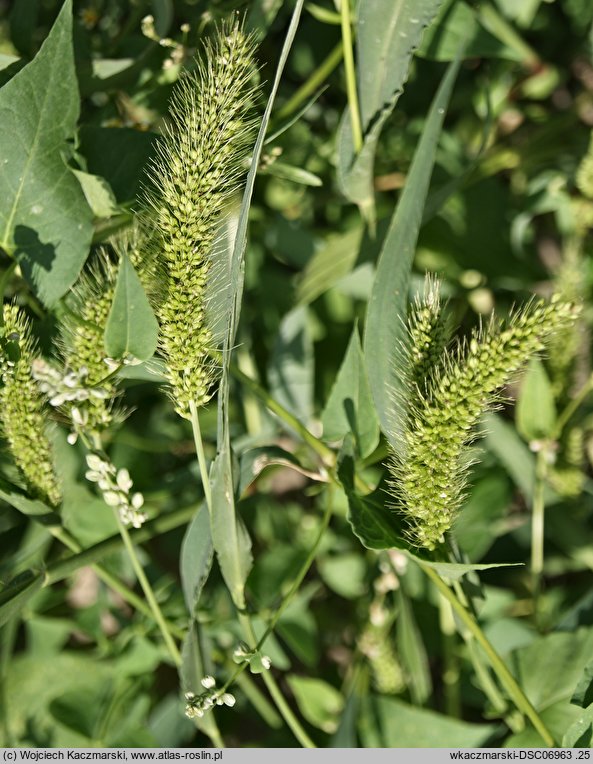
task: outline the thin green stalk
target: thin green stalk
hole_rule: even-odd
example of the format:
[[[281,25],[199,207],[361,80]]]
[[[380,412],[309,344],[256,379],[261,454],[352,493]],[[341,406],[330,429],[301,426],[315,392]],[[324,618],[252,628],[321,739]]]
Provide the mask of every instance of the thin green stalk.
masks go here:
[[[210,517],[212,513],[211,490],[210,483],[201,433],[197,406],[194,401],[190,401],[189,405],[190,409],[192,428],[196,450],[205,499]]]
[[[129,534],[128,530],[122,522],[116,510],[113,510],[121,537],[139,582],[155,619],[172,658],[176,666],[179,667],[182,661],[181,655],[171,634],[168,627],[150,584],[144,572]]]
[[[569,402],[565,408],[559,415],[557,419],[554,431],[553,438],[558,439],[562,433],[565,427],[589,394],[593,389],[593,374],[590,377],[580,390],[576,393],[573,399]]]
[[[119,533],[88,548],[81,552],[51,564],[45,569],[44,582],[43,586],[50,586],[63,580],[69,576],[76,570],[86,565],[91,565],[97,561],[119,550],[122,544],[122,539]],[[196,510],[195,506],[187,507],[165,514],[146,523],[140,529],[133,531],[133,539],[135,543],[142,543],[151,539],[156,536],[184,525],[192,519]]]
[[[535,473],[535,480],[532,505],[531,554],[532,595],[533,599],[533,617],[537,624],[539,604],[544,563],[544,546],[545,484],[547,469],[547,450],[545,444],[537,454]]]
[[[343,45],[340,41],[330,53],[310,76],[306,82],[300,87],[278,112],[276,116],[276,121],[282,121],[288,118],[295,112],[317,91],[342,60],[343,54]]]
[[[300,436],[318,455],[327,466],[333,467],[336,462],[336,456],[334,451],[317,438],[292,414],[273,398],[256,382],[239,369],[236,365],[231,365],[230,370],[233,376],[243,384],[260,399],[269,410],[274,413]]]
[[[263,679],[280,713],[295,736],[304,747],[314,747],[301,725],[285,702],[275,681],[269,672],[263,672]],[[204,486],[204,492],[209,514],[212,515],[211,498],[211,493],[200,428],[198,410],[193,400],[190,405],[191,420],[200,472]],[[238,618],[248,643],[253,647],[257,642],[249,616],[239,611]],[[238,670],[225,685],[225,689],[240,673]]]
[[[127,602],[138,611],[152,619],[153,615],[152,611],[143,600],[131,590],[122,582],[99,564],[94,564],[90,566],[96,574],[108,587],[117,593]],[[54,526],[49,528],[53,536],[73,552],[78,553],[82,551],[81,545],[62,527]],[[167,620],[167,627],[172,634],[179,639],[183,639],[185,632],[174,624]]]
[[[460,633],[468,649],[471,662],[481,687],[483,691],[497,713],[503,717],[506,713],[508,704],[490,674],[489,668],[484,662],[483,654],[476,643],[473,635],[464,625],[460,623]],[[471,595],[464,590],[462,583],[456,581],[452,583],[457,597],[464,607],[468,609],[472,617],[476,618],[476,612]]]
[[[451,604],[440,595],[439,600],[439,619],[442,637],[443,657],[443,668],[442,675],[444,692],[446,714],[456,718],[461,718],[460,671],[460,665],[458,656],[456,652],[456,630]]]
[[[283,721],[276,711],[248,674],[243,672],[235,676],[235,681],[242,692],[262,718],[272,729],[278,729],[282,727]],[[232,668],[236,667],[231,664]]]
[[[436,587],[441,594],[448,600],[456,614],[472,634],[484,651],[492,668],[520,712],[527,716],[548,747],[554,747],[555,743],[553,737],[531,703],[483,632],[478,623],[459,600],[453,591],[429,565],[417,560],[419,566]]]
[[[278,710],[288,726],[302,747],[307,748],[316,748],[316,746],[307,734],[297,718],[288,705],[278,686],[274,677],[269,671],[262,672],[262,678]],[[248,643],[250,647],[256,644],[257,640],[255,635],[251,621],[248,615],[243,613],[238,613],[240,623]]]
[[[355,152],[357,155],[363,147],[363,139],[356,81],[356,76],[353,51],[352,32],[350,13],[350,0],[341,0],[341,24],[344,62],[346,79],[346,86],[352,130],[353,144]]]
[[[277,622],[296,593],[310,568],[317,554],[321,541],[330,521],[332,510],[332,490],[333,486],[328,486],[328,495],[325,509],[316,539],[285,597],[269,622],[267,627],[263,635],[258,642],[256,649],[260,650],[268,637],[274,629]]]

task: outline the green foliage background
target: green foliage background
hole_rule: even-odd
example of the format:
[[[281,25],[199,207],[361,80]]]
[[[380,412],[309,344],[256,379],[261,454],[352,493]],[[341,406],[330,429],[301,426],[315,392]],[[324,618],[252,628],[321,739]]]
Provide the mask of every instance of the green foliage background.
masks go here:
[[[279,87],[259,165],[250,212],[242,308],[233,362],[328,447],[340,444],[341,489],[327,491],[320,454],[262,404],[250,386],[230,377],[228,434],[240,516],[251,537],[253,560],[245,596],[259,636],[311,550],[330,500],[331,519],[311,569],[265,645],[283,694],[317,745],[330,747],[531,746],[543,741],[502,696],[498,708],[474,674],[470,645],[415,562],[402,551],[374,551],[401,544],[390,514],[385,528],[385,486],[387,378],[399,379],[386,351],[402,337],[401,315],[427,270],[440,274],[453,313],[465,334],[495,307],[501,315],[533,293],[550,295],[569,253],[579,250],[578,290],[585,303],[572,395],[590,377],[591,196],[576,175],[589,149],[593,119],[593,6],[584,0],[418,1],[390,39],[385,20],[395,3],[359,0],[357,72],[364,145],[355,162],[346,80],[339,52],[340,19],[333,1],[306,5]],[[128,225],[164,120],[172,87],[204,36],[237,10],[257,37],[264,110],[294,5],[291,1],[76,0],[47,38],[63,4],[49,0],[0,1],[0,245],[4,272],[15,258],[20,272],[4,283],[5,297],[27,307],[45,353],[50,353],[64,296],[77,278],[91,248]],[[184,718],[179,678],[151,618],[112,593],[88,565],[97,562],[134,588],[135,576],[121,547],[112,513],[84,478],[84,455],[59,426],[53,432],[65,498],[58,518],[23,494],[6,450],[0,456],[0,688],[0,741],[7,746],[207,746],[207,729]],[[584,430],[575,493],[549,482],[545,489],[545,576],[535,621],[530,576],[530,514],[537,458],[529,444],[553,435],[558,416],[544,365],[534,361],[524,384],[507,391],[521,402],[488,417],[465,505],[454,531],[466,562],[484,570],[468,578],[483,629],[560,745],[590,747],[592,740],[591,656],[593,651],[591,405],[586,399],[574,417]],[[115,464],[126,465],[153,521],[137,534],[144,566],[166,617],[184,641],[183,689],[195,687],[203,673],[229,676],[240,629],[218,565],[204,583],[212,550],[190,423],[176,417],[156,378],[144,365],[127,368],[123,382],[128,418],[110,432],[109,451]],[[245,673],[234,689],[237,705],[216,713],[226,745],[276,747],[296,745],[256,676]],[[133,268],[119,289],[106,347],[131,349],[142,360],[155,348],[150,311]],[[215,399],[201,417],[208,459],[215,458],[218,427]],[[90,551],[73,560],[47,528],[58,523]],[[437,14],[413,57],[406,38]],[[354,494],[353,463],[358,477],[377,489],[364,499]],[[226,462],[215,461],[214,488],[224,494]],[[154,15],[154,40],[142,33],[142,18]],[[136,324],[125,308],[131,298],[137,307]],[[368,46],[373,34],[382,34],[383,47]],[[452,579],[468,570],[440,567]]]

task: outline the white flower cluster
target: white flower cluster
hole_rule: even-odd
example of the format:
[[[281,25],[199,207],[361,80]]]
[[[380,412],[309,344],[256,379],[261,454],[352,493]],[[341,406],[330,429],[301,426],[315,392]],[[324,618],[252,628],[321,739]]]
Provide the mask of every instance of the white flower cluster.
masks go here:
[[[96,453],[89,453],[86,458],[89,469],[86,473],[86,477],[89,481],[97,483],[102,492],[105,503],[117,508],[121,521],[126,525],[131,525],[135,528],[139,528],[147,519],[146,513],[140,511],[144,502],[142,494],[137,492],[129,496],[133,483],[127,469],[116,470],[113,464]]]
[[[216,705],[225,705],[231,707],[235,706],[236,699],[231,693],[216,691],[216,682],[213,676],[204,676],[201,681],[202,686],[205,688],[205,692],[198,694],[191,692],[185,692],[185,699],[186,703],[185,714],[188,718],[204,717],[204,713]]]
[[[248,645],[242,641],[233,652],[233,659],[235,663],[240,664],[248,662],[251,673],[258,674],[270,669],[272,663],[270,657],[266,655],[262,655],[259,651],[250,649]]]
[[[105,400],[109,397],[108,391],[100,387],[89,386],[86,382],[89,371],[84,365],[77,371],[70,370],[64,374],[41,358],[37,358],[32,363],[32,375],[37,382],[41,391],[48,397],[50,405],[58,408],[66,403],[76,401],[80,402],[88,400],[92,397]]]

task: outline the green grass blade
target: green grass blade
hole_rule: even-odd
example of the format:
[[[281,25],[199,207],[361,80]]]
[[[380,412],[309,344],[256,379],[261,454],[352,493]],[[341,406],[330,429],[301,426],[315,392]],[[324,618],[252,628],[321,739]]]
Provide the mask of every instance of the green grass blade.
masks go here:
[[[396,448],[401,425],[393,417],[393,395],[402,388],[394,358],[399,343],[403,339],[405,330],[404,320],[407,310],[409,279],[437,148],[445,113],[460,64],[459,59],[450,65],[433,101],[421,138],[416,149],[408,177],[383,245],[368,306],[364,340],[364,349],[372,394],[382,428],[392,447]]]
[[[244,585],[252,563],[249,538],[240,518],[236,515],[228,412],[229,400],[230,366],[240,311],[243,285],[244,257],[246,247],[248,219],[256,176],[267,129],[280,81],[298,27],[304,0],[297,0],[280,56],[270,95],[264,113],[254,149],[238,220],[237,232],[228,267],[229,288],[226,300],[228,318],[224,340],[222,359],[222,373],[219,395],[217,447],[217,456],[212,469],[212,513],[211,522],[212,538],[223,576],[236,605],[242,609],[244,605]]]

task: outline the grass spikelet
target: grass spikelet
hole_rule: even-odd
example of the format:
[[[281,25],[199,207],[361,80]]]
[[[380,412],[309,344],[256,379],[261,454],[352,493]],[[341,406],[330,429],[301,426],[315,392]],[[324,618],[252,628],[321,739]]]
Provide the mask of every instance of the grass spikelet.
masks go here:
[[[159,149],[158,158],[150,170],[151,187],[147,194],[153,238],[163,290],[156,309],[161,330],[160,349],[166,363],[168,379],[176,411],[188,419],[190,400],[201,406],[210,398],[214,371],[209,355],[213,344],[212,332],[206,319],[209,277],[212,265],[212,248],[226,207],[245,173],[248,154],[254,138],[254,123],[250,112],[255,93],[251,82],[255,71],[253,56],[254,46],[252,38],[243,34],[239,24],[222,28],[214,40],[205,44],[202,58],[195,71],[182,77],[172,99],[169,124]]]
[[[83,379],[86,387],[91,388],[101,383],[101,387],[105,392],[103,397],[91,396],[85,401],[79,402],[78,407],[83,413],[85,424],[89,431],[102,432],[111,425],[113,417],[112,410],[113,400],[116,395],[116,388],[111,380],[104,381],[110,370],[105,362],[104,333],[112,303],[117,273],[117,265],[113,262],[105,251],[101,251],[84,273],[73,291],[70,307],[71,312],[63,316],[61,322],[62,355],[66,369],[73,371],[79,378]]]
[[[482,414],[496,403],[498,392],[527,361],[529,357],[543,349],[545,340],[557,330],[576,320],[575,310],[569,303],[536,301],[516,312],[504,323],[491,318],[487,327],[474,331],[470,339],[444,351],[441,362],[432,369],[425,389],[409,408],[402,452],[391,460],[392,487],[396,501],[396,508],[407,518],[409,538],[416,546],[434,549],[446,531],[450,529],[464,498],[469,464],[467,447],[475,435],[475,428]]]
[[[428,276],[425,281],[423,294],[416,297],[409,314],[407,327],[408,331],[409,372],[410,384],[417,387],[421,392],[425,391],[432,370],[440,363],[450,335],[447,318],[440,294],[440,283],[435,278]]]
[[[31,495],[54,507],[61,503],[61,492],[54,469],[51,445],[45,433],[47,419],[44,399],[31,373],[31,369],[37,350],[31,334],[30,324],[23,312],[16,305],[3,305],[4,324],[0,346],[0,364],[2,383],[0,391],[0,417],[2,432],[8,443],[10,451]]]

